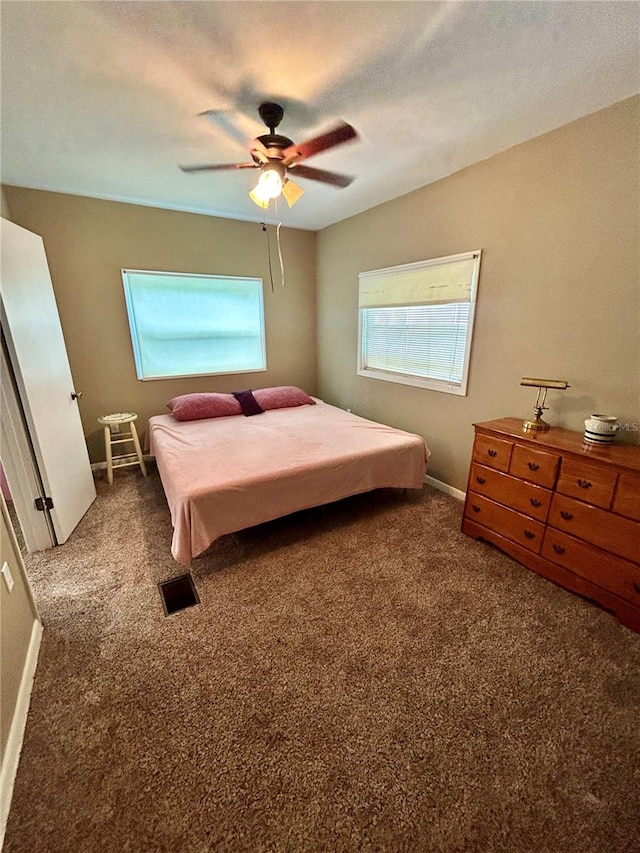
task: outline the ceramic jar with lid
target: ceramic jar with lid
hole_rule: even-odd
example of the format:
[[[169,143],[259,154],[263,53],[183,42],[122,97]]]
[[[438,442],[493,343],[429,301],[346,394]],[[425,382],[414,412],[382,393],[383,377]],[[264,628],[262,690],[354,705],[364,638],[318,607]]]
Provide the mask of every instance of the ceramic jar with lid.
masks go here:
[[[613,443],[616,431],[618,430],[617,417],[603,414],[592,414],[590,418],[585,420],[585,425],[584,440],[589,443],[596,444],[609,444]]]

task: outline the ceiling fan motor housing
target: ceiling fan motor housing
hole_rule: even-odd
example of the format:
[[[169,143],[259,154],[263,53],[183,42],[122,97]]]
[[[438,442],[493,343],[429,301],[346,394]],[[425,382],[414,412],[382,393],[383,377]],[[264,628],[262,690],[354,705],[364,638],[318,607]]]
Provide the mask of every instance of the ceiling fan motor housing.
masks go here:
[[[270,159],[282,159],[284,150],[294,145],[292,140],[284,136],[276,134],[266,134],[256,138],[265,148]]]
[[[278,160],[271,159],[268,163],[263,164],[261,167],[263,172],[270,170],[277,172],[277,173],[283,181],[287,171],[285,166]]]

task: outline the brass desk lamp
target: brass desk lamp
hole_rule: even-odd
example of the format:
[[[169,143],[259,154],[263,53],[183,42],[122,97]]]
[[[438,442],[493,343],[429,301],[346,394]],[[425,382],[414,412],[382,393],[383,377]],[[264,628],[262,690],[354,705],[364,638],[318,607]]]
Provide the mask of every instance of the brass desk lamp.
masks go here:
[[[545,422],[542,418],[543,411],[549,408],[545,406],[546,396],[549,389],[565,390],[570,387],[568,382],[561,380],[543,379],[523,377],[519,385],[523,386],[538,387],[538,392],[536,402],[534,409],[534,419],[523,421],[523,429],[529,431],[545,431],[550,429],[550,425]]]

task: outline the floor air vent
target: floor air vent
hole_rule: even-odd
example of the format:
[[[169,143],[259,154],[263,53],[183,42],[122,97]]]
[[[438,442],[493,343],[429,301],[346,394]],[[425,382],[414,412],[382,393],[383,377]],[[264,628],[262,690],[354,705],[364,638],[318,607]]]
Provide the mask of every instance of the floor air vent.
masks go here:
[[[191,574],[186,574],[179,577],[169,580],[161,582],[158,584],[166,617],[178,611],[200,603],[199,597],[196,590]]]

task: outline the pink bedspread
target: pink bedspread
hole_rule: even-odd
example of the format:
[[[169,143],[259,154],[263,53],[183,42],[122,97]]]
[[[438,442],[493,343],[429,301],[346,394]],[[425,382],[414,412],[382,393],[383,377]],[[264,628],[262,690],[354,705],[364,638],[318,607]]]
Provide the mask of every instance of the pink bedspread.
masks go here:
[[[154,416],[149,421],[150,449],[156,460],[170,510],[174,530],[172,553],[176,560],[187,565],[220,536],[297,511],[382,487],[422,488],[429,452],[421,437],[367,420],[319,401],[316,405],[274,410],[253,417],[235,416],[178,423],[172,415]]]

